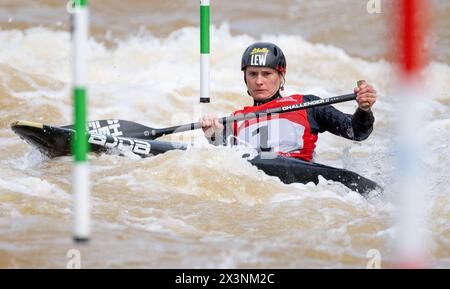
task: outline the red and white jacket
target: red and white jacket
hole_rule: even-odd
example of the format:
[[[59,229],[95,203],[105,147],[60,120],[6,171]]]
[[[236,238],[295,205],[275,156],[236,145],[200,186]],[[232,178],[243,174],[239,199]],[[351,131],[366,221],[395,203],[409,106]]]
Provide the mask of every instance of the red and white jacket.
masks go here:
[[[259,151],[271,151],[283,156],[299,158],[309,161],[311,161],[318,136],[317,134],[312,134],[306,110],[300,110],[291,112],[272,115],[268,115],[239,122],[235,121],[233,125],[234,144],[245,144],[257,149]],[[249,106],[234,112],[233,116],[241,114],[246,114],[254,112],[303,102],[303,95],[291,95],[293,96],[279,98],[264,104],[257,106]]]
[[[373,129],[374,117],[372,112],[357,109],[353,115],[344,113],[329,105],[325,105],[312,108],[273,115],[262,116],[253,119],[226,124],[222,137],[208,140],[217,145],[226,145],[230,135],[234,136],[232,144],[236,145],[241,144],[248,145],[260,151],[271,151],[283,156],[299,158],[308,161],[312,160],[319,133],[327,131],[336,135],[352,140],[360,141],[365,139],[369,136]],[[259,105],[245,107],[241,110],[235,111],[232,115],[246,114],[267,109],[306,102],[321,99],[313,95],[295,95],[285,97],[280,97],[266,103]]]

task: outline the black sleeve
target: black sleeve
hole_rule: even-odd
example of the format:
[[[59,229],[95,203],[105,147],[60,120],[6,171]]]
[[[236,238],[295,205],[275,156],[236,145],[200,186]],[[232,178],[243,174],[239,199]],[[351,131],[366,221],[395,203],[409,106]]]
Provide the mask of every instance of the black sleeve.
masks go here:
[[[352,140],[361,141],[366,139],[371,133],[373,129],[374,117],[372,111],[364,111],[358,108],[353,115],[343,113],[330,105],[325,105],[308,109],[308,119],[311,125],[311,132],[316,134],[318,133],[327,131],[336,135]],[[319,97],[312,95],[305,95],[303,100],[304,102],[314,100],[320,99]]]

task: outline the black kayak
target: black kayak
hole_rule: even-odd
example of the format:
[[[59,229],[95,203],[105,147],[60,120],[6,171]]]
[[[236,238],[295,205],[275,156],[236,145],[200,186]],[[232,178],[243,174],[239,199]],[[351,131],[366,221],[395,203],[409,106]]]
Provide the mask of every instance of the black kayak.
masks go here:
[[[276,176],[284,183],[307,183],[311,182],[318,184],[320,175],[327,180],[340,182],[352,190],[364,195],[372,191],[382,192],[382,188],[378,184],[351,171],[293,158],[278,156],[257,155],[253,157],[246,153],[243,157],[270,176]],[[142,157],[160,154],[172,150],[187,150],[187,145],[177,143],[146,139],[148,133],[137,127],[135,123],[119,120],[102,120],[100,121],[89,122],[88,128],[89,132],[88,139],[91,152],[100,153],[112,153],[117,154],[127,150]],[[50,158],[71,155],[71,143],[74,132],[72,126],[53,126],[27,121],[16,121],[11,126],[12,130],[23,139],[34,146]]]

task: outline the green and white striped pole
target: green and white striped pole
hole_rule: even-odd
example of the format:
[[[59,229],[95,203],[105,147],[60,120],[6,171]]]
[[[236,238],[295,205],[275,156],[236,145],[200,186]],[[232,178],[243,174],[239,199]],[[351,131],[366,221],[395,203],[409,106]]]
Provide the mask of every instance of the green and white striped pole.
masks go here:
[[[73,73],[73,92],[75,127],[75,136],[72,145],[72,149],[74,156],[73,185],[74,207],[74,228],[73,237],[75,242],[85,242],[89,240],[90,232],[90,211],[89,170],[87,158],[88,146],[86,131],[86,99],[87,95],[86,91],[87,67],[86,61],[87,43],[89,31],[89,14],[87,6],[87,0],[74,0],[74,9],[72,16],[73,26],[72,36]]]
[[[210,0],[201,0],[200,3],[200,51],[201,55],[200,64],[200,103],[209,103],[210,101],[209,91],[210,77]]]

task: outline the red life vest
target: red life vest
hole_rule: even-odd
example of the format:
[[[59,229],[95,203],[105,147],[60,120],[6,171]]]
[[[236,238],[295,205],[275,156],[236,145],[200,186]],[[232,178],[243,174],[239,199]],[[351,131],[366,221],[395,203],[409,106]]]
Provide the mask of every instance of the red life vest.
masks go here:
[[[300,110],[296,111],[274,115],[265,115],[253,119],[237,122],[236,120],[233,125],[233,132],[235,139],[235,144],[243,143],[251,146],[255,148],[259,151],[273,151],[282,156],[299,158],[308,161],[312,160],[315,144],[318,138],[317,134],[312,134],[311,132],[306,110]],[[235,111],[232,115],[246,114],[261,110],[302,103],[303,95],[294,95],[286,97],[278,98],[267,103],[257,106],[245,107],[241,110]]]

